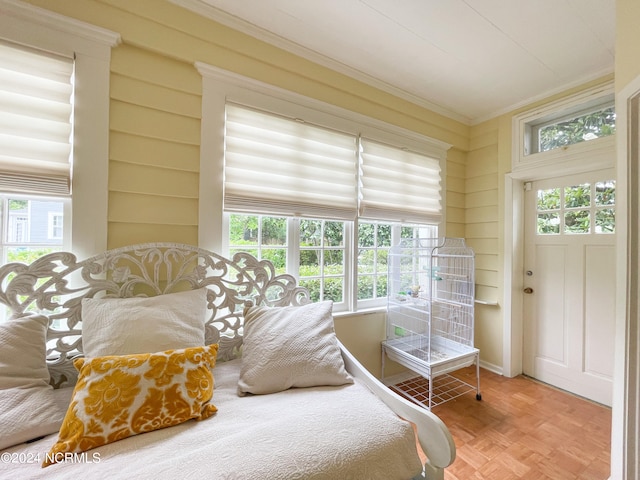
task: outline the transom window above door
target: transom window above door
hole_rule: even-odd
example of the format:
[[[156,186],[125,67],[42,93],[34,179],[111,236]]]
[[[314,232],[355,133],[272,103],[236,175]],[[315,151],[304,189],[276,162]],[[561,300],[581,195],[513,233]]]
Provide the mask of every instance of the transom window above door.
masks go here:
[[[616,119],[613,82],[606,82],[577,93],[529,110],[513,117],[512,140],[512,173],[523,179],[549,178],[550,172],[555,176],[569,175],[611,168],[614,167]]]
[[[548,151],[574,144],[592,140],[614,134],[616,129],[616,118],[615,109],[612,98],[604,104],[582,111],[570,113],[560,117],[553,117],[549,120],[529,124],[531,131],[531,137],[529,142],[525,147],[525,152],[529,154]]]
[[[547,189],[537,190],[536,216],[537,220],[536,234],[541,235],[584,234],[610,234],[615,233],[615,180],[603,180],[598,182],[576,184]]]

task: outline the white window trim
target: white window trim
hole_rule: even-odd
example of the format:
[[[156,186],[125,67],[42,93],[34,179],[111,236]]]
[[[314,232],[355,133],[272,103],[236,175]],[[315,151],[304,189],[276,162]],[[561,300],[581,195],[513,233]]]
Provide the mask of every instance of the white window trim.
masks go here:
[[[74,90],[74,133],[72,183],[72,215],[65,218],[65,225],[71,224],[70,243],[65,242],[64,248],[69,249],[82,258],[104,251],[107,245],[108,160],[109,132],[109,93],[111,48],[119,44],[120,40],[119,34],[16,0],[0,0],[0,39],[44,50],[75,59],[75,70],[76,86]]]
[[[317,100],[197,61],[195,65],[203,78],[202,100],[199,217],[199,247],[222,252],[225,244],[223,224],[224,123],[226,102],[230,101],[278,113],[306,119],[315,124],[354,134],[360,134],[394,145],[401,138],[404,145],[414,151],[439,159],[443,184],[446,178],[446,154],[451,145],[399,127]],[[441,232],[446,224],[446,187],[441,192],[442,211]]]
[[[612,81],[583,91],[579,93],[522,113],[513,117],[512,124],[512,176],[525,179],[539,178],[540,172],[548,171],[551,166],[554,175],[567,175],[580,172],[611,168],[614,163],[610,152],[615,148],[615,135],[612,135],[543,152],[529,154],[525,152],[525,137],[531,136],[531,124],[535,124],[547,117],[552,117],[556,113],[560,117],[563,112],[575,109],[580,112],[580,106],[603,104],[606,97],[614,95],[614,86]]]

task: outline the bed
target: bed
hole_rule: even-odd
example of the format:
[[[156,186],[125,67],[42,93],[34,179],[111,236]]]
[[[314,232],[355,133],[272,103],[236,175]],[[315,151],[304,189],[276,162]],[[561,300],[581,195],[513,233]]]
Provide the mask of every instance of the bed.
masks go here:
[[[0,324],[0,479],[34,479],[123,478],[150,479],[198,478],[209,479],[444,479],[444,470],[455,459],[455,446],[447,428],[438,417],[395,394],[369,373],[338,340],[333,327],[332,302],[313,302],[290,274],[276,274],[273,264],[240,252],[229,258],[190,245],[152,243],[114,249],[82,261],[68,251],[46,254],[29,264],[11,263],[0,267],[0,302],[8,307],[8,318]],[[416,443],[416,435],[427,462],[421,462]]]

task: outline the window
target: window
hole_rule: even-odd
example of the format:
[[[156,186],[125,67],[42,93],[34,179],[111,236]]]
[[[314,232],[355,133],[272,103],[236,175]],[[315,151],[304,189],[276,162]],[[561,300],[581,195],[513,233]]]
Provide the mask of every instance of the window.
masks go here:
[[[229,218],[229,252],[230,256],[238,252],[247,252],[259,259],[269,260],[273,263],[277,274],[287,273],[288,232],[287,219],[283,217],[274,217],[259,215],[253,215],[231,214]]]
[[[580,234],[610,234],[615,233],[615,180],[608,180],[592,183],[585,183],[541,190],[537,190],[537,234],[541,235]]]
[[[17,261],[29,263],[40,256],[63,248],[62,224],[66,200],[40,197],[36,198],[5,194],[0,196],[0,205],[2,213],[0,227],[0,247],[2,263]],[[56,226],[59,230],[59,237],[53,239],[50,234],[52,230],[51,219],[55,219]]]
[[[379,304],[381,300],[386,303],[387,291],[387,259],[390,247],[399,243],[400,239],[425,238],[433,238],[438,237],[438,227],[434,225],[416,225],[361,221],[358,225],[358,244],[357,279],[358,301],[368,301],[373,304]]]
[[[359,301],[371,299],[386,299],[387,293],[387,257],[389,249],[393,243],[392,236],[392,225],[387,223],[369,222],[364,221],[358,223],[358,245],[357,268],[357,297]]]
[[[300,285],[310,290],[312,301],[331,300],[337,304],[343,303],[345,299],[346,268],[345,255],[346,222],[314,219],[300,219],[293,223],[299,225],[299,256],[298,272]]]
[[[278,217],[259,215],[229,214],[229,255],[239,252],[247,252],[259,258],[271,261],[274,265],[278,274],[298,272],[299,284],[308,288],[314,301],[322,299],[332,300],[336,303],[344,302],[344,287],[346,279],[345,248],[348,235],[346,222],[316,219],[303,219],[292,217]]]
[[[246,251],[274,262],[278,270],[296,275],[300,284],[309,290],[314,301],[333,300],[337,310],[384,304],[386,298],[386,257],[389,247],[400,238],[399,225],[412,221],[435,225],[441,220],[440,165],[439,159],[353,133],[315,124],[299,117],[289,117],[227,101],[226,108],[224,176],[224,209],[228,216],[229,252]]]
[[[70,195],[72,124],[73,60],[13,44],[2,42],[0,46],[0,110],[2,114],[0,125],[0,190],[42,194]]]
[[[203,76],[203,103],[202,130],[209,133],[202,137],[200,171],[199,245],[205,248],[226,252],[249,251],[262,258],[275,259],[276,269],[297,276],[300,283],[308,287],[315,299],[329,298],[334,300],[334,311],[352,311],[386,305],[386,250],[403,235],[403,226],[422,235],[438,236],[438,225],[444,223],[445,190],[442,185],[447,150],[450,145],[389,124],[197,62],[197,68]],[[375,241],[371,243],[369,234],[359,236],[360,229],[374,229]],[[429,182],[420,183],[426,171],[430,176]]]
[[[606,82],[514,116],[512,134],[512,178],[530,180],[554,171],[554,175],[566,175],[612,168],[615,162],[612,153],[615,149],[616,120],[613,82]]]
[[[616,117],[612,101],[585,111],[566,114],[559,118],[537,124],[532,124],[532,153],[543,152],[570,145],[603,137],[614,134]]]
[[[347,287],[351,282],[350,272],[355,271],[345,262],[349,254],[346,246],[351,244],[352,230],[350,222],[240,214],[229,214],[229,255],[244,251],[260,259],[266,259],[273,263],[278,274],[298,272],[299,285],[309,289],[312,301],[331,300],[336,304],[344,304],[349,293]],[[357,300],[361,308],[386,304],[387,286],[387,257],[390,247],[405,238],[430,238],[438,236],[438,228],[434,225],[403,225],[380,222],[360,221],[358,225],[358,238],[356,268]]]
[[[83,258],[106,249],[107,209],[108,125],[110,63],[111,47],[119,43],[119,36],[107,30],[90,25],[23,2],[3,2],[0,6],[0,106],[2,137],[0,151],[0,193],[3,202],[2,237],[3,257],[6,261],[6,243],[12,234],[11,243],[24,243],[35,249],[40,243],[59,245]],[[32,211],[26,217],[14,211],[10,229],[7,200],[28,201]],[[62,209],[40,210],[40,202],[51,200]],[[36,227],[42,236],[34,236]],[[50,224],[48,212],[53,212]],[[52,237],[41,243],[42,237]],[[70,174],[72,165],[73,181]]]
[[[39,255],[60,249],[63,243],[63,213],[65,200],[70,194],[71,155],[73,138],[72,125],[73,60],[6,42],[0,42],[0,109],[3,119],[0,123],[0,192],[6,193],[2,197],[2,262],[33,259],[35,254]],[[58,195],[50,200],[45,199],[42,195]]]

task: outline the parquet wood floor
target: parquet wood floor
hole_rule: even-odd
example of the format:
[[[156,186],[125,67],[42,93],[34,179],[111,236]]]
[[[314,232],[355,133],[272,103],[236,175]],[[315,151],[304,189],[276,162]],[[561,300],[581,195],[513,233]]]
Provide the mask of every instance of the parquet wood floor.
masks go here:
[[[523,376],[508,378],[481,369],[480,381],[482,400],[477,402],[474,392],[434,407],[432,411],[442,419],[451,431],[457,447],[457,458],[445,472],[445,480],[502,480],[521,479],[550,480],[606,480],[609,476],[611,421],[611,409],[567,393]],[[458,371],[453,374],[466,382],[475,385],[475,365]]]

